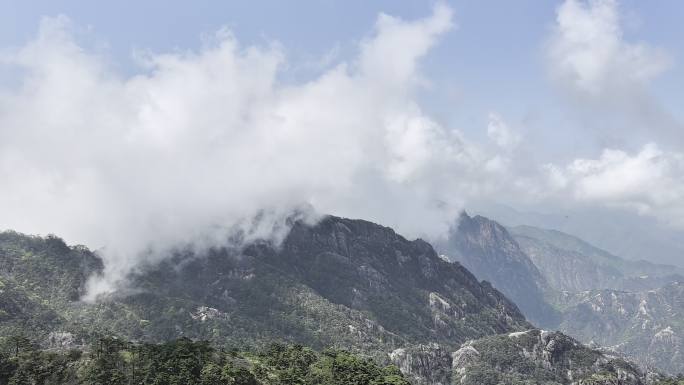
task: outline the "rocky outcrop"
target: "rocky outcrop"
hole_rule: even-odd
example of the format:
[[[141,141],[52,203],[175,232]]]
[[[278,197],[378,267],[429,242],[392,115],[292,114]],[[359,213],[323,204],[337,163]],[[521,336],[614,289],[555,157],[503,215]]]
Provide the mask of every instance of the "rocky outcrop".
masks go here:
[[[461,348],[453,353],[452,380],[454,384],[497,384],[502,383],[511,384],[524,383],[547,384],[614,384],[637,385],[643,384],[646,376],[635,367],[618,358],[587,348],[575,340],[561,333],[534,329],[528,331],[488,337],[463,344]]]
[[[559,326],[560,330],[584,342],[607,347],[634,360],[644,368],[653,367],[672,374],[684,371],[683,342],[684,330],[680,321],[684,312],[681,269],[673,266],[660,265],[642,261],[630,261],[611,254],[570,235],[557,231],[525,226],[517,226],[509,229],[523,250],[528,255],[556,292],[548,296],[562,311],[562,321]]]
[[[390,353],[390,361],[399,368],[405,376],[409,378],[414,385],[451,385],[451,374],[452,360],[450,351],[437,344],[432,344],[428,345],[421,345],[397,349]]]

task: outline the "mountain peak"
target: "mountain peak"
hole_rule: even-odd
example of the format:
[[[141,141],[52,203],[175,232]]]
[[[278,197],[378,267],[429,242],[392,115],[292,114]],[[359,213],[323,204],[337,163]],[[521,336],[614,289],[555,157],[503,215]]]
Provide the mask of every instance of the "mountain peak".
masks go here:
[[[446,240],[434,243],[437,249],[451,261],[458,261],[480,279],[488,281],[516,303],[528,318],[545,326],[553,326],[556,321],[555,311],[546,303],[543,297],[543,288],[547,285],[544,278],[530,259],[521,249],[517,242],[504,226],[488,218],[478,215],[472,216],[462,213],[459,218],[457,226],[451,229]]]

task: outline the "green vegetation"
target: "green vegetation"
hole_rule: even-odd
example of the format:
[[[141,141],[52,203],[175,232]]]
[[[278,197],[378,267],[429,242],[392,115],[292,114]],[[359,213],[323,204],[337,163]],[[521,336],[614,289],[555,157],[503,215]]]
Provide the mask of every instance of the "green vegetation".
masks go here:
[[[684,385],[684,375],[680,375],[675,378],[670,378],[661,380],[656,383],[656,385]]]
[[[129,278],[133,289],[125,295],[115,295],[94,303],[80,302],[87,279],[102,270],[102,263],[96,254],[83,247],[66,245],[60,238],[28,236],[12,232],[0,232],[0,336],[22,333],[46,348],[64,348],[87,344],[103,336],[113,335],[128,340],[157,343],[183,337],[209,341],[216,346],[253,347],[273,342],[298,343],[319,350],[331,347],[382,357],[395,349],[416,343],[434,341],[454,349],[468,339],[530,327],[514,305],[488,285],[483,285],[462,267],[442,261],[428,244],[422,241],[408,241],[390,229],[367,222],[330,217],[313,227],[298,223],[279,248],[261,242],[240,250],[216,248],[199,255],[178,253],[158,265],[145,267]]]
[[[381,367],[372,361],[344,351],[326,350],[322,354],[298,345],[273,345],[259,353],[218,350],[205,341],[195,342],[188,339],[181,339],[162,344],[136,344],[112,338],[103,338],[94,343],[87,351],[71,350],[64,352],[41,351],[26,343],[18,345],[16,339],[3,339],[0,355],[0,385],[23,385],[27,384],[46,385],[76,384],[83,385],[126,385],[130,384],[151,385],[410,385],[395,366]]]
[[[618,358],[609,358],[597,351],[586,347],[569,337],[557,332],[548,332],[537,330],[531,330],[524,333],[486,337],[472,342],[464,353],[470,352],[471,359],[461,359],[457,364],[461,378],[457,380],[466,385],[487,384],[602,384],[629,384],[636,385],[643,384],[643,374],[633,366]]]

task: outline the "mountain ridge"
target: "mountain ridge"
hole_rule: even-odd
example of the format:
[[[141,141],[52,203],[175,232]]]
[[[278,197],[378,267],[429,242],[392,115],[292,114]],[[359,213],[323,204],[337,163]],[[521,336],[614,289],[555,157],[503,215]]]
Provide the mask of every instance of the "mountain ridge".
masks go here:
[[[446,239],[437,240],[434,245],[443,255],[451,261],[461,263],[480,279],[488,281],[517,303],[527,318],[544,327],[554,327],[558,322],[558,316],[555,310],[545,301],[545,294],[549,289],[545,278],[537,268],[533,262],[522,250],[515,239],[508,233],[507,229],[496,222],[482,216],[470,216],[464,211],[451,229]]]
[[[46,348],[62,350],[85,345],[106,335],[116,335],[137,342],[165,342],[179,338],[204,339],[223,347],[259,347],[273,342],[298,343],[320,350],[330,347],[363,354],[381,362],[395,362],[416,385],[450,384],[460,367],[454,366],[453,355],[466,345],[490,340],[492,336],[522,333],[533,328],[515,304],[486,281],[480,281],[463,265],[442,260],[429,243],[422,240],[409,241],[389,228],[366,221],[327,216],[314,225],[296,222],[280,245],[262,241],[251,244],[240,250],[233,248],[215,248],[202,255],[181,252],[155,266],[148,266],[131,275],[131,282],[137,290],[103,298],[97,303],[77,302],[73,296],[81,294],[88,275],[103,270],[97,256],[84,248],[66,246],[63,241],[23,236],[16,233],[0,235],[1,281],[13,290],[0,289],[0,306],[4,296],[26,301],[23,308],[30,314],[33,305],[43,305],[54,314],[55,323],[44,323],[39,330],[17,329],[19,322],[0,314],[0,331],[6,334],[20,331],[37,340]],[[533,382],[541,372],[526,372],[528,366],[544,368],[545,361],[538,357],[531,360],[516,361],[505,376]],[[504,340],[493,339],[500,342],[482,344],[482,357],[496,357]],[[576,369],[591,377],[602,369],[587,362]],[[613,369],[599,384],[612,384],[621,374]],[[516,357],[525,357],[525,348],[509,350]],[[589,348],[577,346],[582,355],[595,355]],[[48,285],[43,283],[47,269],[54,273]],[[497,369],[484,360],[487,376]],[[35,243],[33,252],[26,251],[28,239]],[[573,383],[568,377],[559,383]],[[25,296],[13,296],[20,291]]]

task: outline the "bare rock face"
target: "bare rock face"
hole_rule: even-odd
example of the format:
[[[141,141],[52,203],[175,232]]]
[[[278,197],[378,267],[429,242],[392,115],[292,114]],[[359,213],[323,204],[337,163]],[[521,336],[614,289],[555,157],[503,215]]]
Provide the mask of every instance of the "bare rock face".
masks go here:
[[[80,346],[80,344],[76,337],[72,333],[68,332],[60,331],[55,331],[48,334],[46,341],[47,349],[64,350],[76,348]]]
[[[205,306],[198,306],[196,311],[190,314],[191,318],[194,320],[198,320],[201,322],[205,322],[209,320],[216,319],[230,319],[226,314],[222,312],[217,309]]]
[[[452,371],[453,375],[462,378],[465,374],[468,368],[481,362],[481,354],[473,345],[473,341],[469,341],[456,351],[452,353]]]
[[[411,380],[412,384],[419,385],[451,385],[451,372],[452,360],[450,352],[437,344],[431,344],[429,345],[421,345],[397,349],[390,353],[390,360],[395,365]]]
[[[681,268],[623,259],[591,245],[577,238],[561,232],[525,226],[519,226],[508,229],[486,218],[463,214],[447,239],[436,245],[438,251],[448,259],[459,261],[478,277],[489,281],[517,304],[526,317],[536,324],[551,329],[558,329],[584,343],[607,347],[606,351],[622,354],[641,365],[643,369],[654,368],[673,375],[684,371],[684,330],[680,321],[684,314]],[[435,302],[435,319],[444,312]]]

